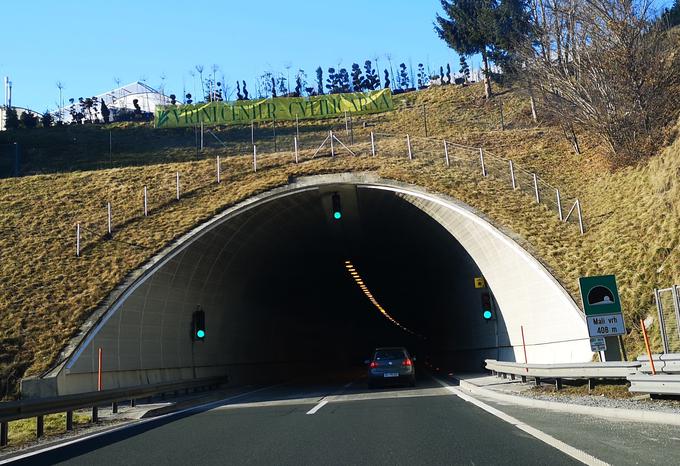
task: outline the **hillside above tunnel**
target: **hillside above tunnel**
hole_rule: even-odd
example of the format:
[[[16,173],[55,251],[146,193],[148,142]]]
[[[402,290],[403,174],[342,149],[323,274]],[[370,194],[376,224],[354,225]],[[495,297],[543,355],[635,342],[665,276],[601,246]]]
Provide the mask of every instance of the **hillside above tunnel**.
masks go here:
[[[429,192],[447,195],[472,207],[538,259],[577,301],[579,275],[616,274],[629,331],[625,339],[630,359],[642,351],[638,320],[655,316],[653,289],[680,282],[680,140],[636,166],[612,170],[601,143],[584,131],[582,137],[583,153],[575,155],[559,129],[548,122],[532,123],[528,98],[516,90],[508,89],[491,102],[484,101],[482,88],[476,85],[463,88],[447,87],[407,94],[398,111],[368,120],[354,136],[363,149],[356,158],[338,148],[337,157],[313,157],[312,141],[326,132],[310,123],[309,145],[300,153],[301,163],[293,164],[294,153],[263,150],[258,172],[253,172],[248,140],[229,150],[217,144],[205,149],[197,160],[194,147],[158,147],[152,150],[135,152],[134,138],[161,137],[144,127],[114,128],[120,138],[126,138],[126,151],[120,160],[143,165],[108,168],[101,162],[87,164],[87,153],[79,148],[78,156],[90,170],[0,180],[0,251],[3,285],[0,295],[0,335],[2,350],[0,396],[14,397],[20,377],[42,373],[58,362],[63,348],[116,286],[170,243],[223,210],[260,193],[288,184],[291,179],[323,173],[372,172],[383,178],[419,186]],[[516,163],[582,201],[586,226],[583,237],[576,226],[560,222],[555,213],[502,180],[462,166],[445,168],[444,159],[409,159],[404,142],[385,141],[377,158],[367,153],[368,132],[424,136],[426,120],[428,135],[487,150]],[[91,134],[100,128],[53,128],[37,138],[45,138],[39,152],[49,173],[49,138]],[[107,203],[112,205],[115,228],[111,239],[106,235]],[[75,255],[75,224],[82,227],[82,257]],[[148,189],[148,217],[142,214],[142,188]],[[221,156],[221,184],[215,181],[215,159]],[[176,176],[181,173],[181,201],[175,201]],[[654,348],[660,349],[658,326],[651,326]],[[504,128],[499,127],[499,103],[503,100]],[[69,152],[62,147],[58,155],[67,161]],[[37,161],[31,171],[40,172]]]

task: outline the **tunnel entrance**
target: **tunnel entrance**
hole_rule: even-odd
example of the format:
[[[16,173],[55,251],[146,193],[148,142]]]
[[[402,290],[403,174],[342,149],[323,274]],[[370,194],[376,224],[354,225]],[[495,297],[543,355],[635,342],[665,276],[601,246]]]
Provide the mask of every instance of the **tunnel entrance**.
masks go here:
[[[415,356],[455,370],[481,371],[486,358],[515,361],[522,352],[520,325],[528,332],[527,352],[534,362],[572,362],[591,359],[584,318],[567,293],[533,257],[468,207],[418,189],[360,173],[311,177],[257,197],[226,212],[185,236],[140,273],[75,343],[66,363],[54,370],[59,394],[90,390],[96,381],[97,347],[104,350],[104,376],[107,388],[228,373],[234,383],[261,381],[299,372],[360,365],[377,346],[406,346]],[[205,312],[206,339],[191,341],[191,315],[198,307]],[[482,294],[489,293],[493,307],[492,319],[484,319]],[[475,277],[486,278],[485,287],[475,288]],[[348,262],[361,279],[359,284],[347,266]],[[335,219],[338,199],[342,215]]]

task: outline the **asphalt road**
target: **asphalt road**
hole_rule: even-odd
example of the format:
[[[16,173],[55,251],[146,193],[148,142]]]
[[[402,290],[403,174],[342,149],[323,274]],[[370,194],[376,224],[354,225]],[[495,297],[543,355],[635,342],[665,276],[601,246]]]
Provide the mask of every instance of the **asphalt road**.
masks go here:
[[[134,426],[24,459],[25,464],[137,465],[170,464],[362,465],[497,464],[545,465],[580,464],[565,454],[454,395],[429,377],[421,376],[416,389],[399,387],[369,390],[360,371],[323,379],[308,379],[243,394],[214,407]]]

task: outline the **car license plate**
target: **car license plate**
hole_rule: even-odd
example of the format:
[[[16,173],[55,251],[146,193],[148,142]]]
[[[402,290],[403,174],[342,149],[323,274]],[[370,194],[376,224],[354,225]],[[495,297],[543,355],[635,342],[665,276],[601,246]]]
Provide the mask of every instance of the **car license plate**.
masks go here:
[[[399,375],[399,373],[389,372],[384,373],[384,375],[385,378],[392,377],[398,377]]]

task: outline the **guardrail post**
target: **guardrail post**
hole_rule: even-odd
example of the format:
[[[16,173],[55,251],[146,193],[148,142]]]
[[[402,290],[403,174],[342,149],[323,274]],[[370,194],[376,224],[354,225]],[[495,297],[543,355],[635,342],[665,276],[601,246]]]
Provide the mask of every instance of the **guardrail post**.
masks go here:
[[[2,447],[7,446],[8,442],[8,422],[6,421],[1,421],[0,424],[0,447]]]
[[[107,201],[107,217],[108,223],[107,221],[108,227],[108,236],[110,237],[112,234],[112,220],[111,203]]]
[[[253,147],[253,166],[254,172],[257,172],[257,148],[255,144]]]
[[[487,175],[484,158],[484,152],[482,148],[479,148],[480,161],[482,170],[482,173],[483,177],[486,177]]]
[[[588,381],[588,390],[591,391],[595,388],[596,383],[595,379],[591,378],[589,378]]]
[[[176,200],[179,201],[180,199],[180,176],[179,172],[176,172]]]
[[[76,256],[79,257],[80,257],[80,242],[81,236],[80,229],[80,225],[81,224],[77,223],[76,228]]]
[[[563,221],[563,215],[561,201],[560,193],[559,189],[555,188],[556,194],[556,198],[558,213],[560,222],[561,221]]]
[[[36,438],[40,438],[44,436],[44,415],[38,415],[36,419]]]
[[[581,235],[585,234],[584,233],[584,228],[581,209],[580,202],[581,201],[577,199],[576,202],[580,231]]]
[[[112,413],[114,414],[118,413],[118,403],[119,402],[115,401],[113,402],[112,403]]]
[[[98,408],[97,406],[93,406],[92,409],[92,423],[99,423]]]
[[[515,174],[514,169],[514,165],[512,160],[510,160],[509,163],[511,178],[513,191],[517,189]]]
[[[331,156],[333,157],[335,156],[334,145],[334,137],[332,129],[329,133],[331,149]]]
[[[515,378],[515,374],[510,374],[510,376],[511,380],[513,380],[514,382]]]
[[[294,142],[295,160],[296,165],[299,161],[299,155],[298,142],[298,138],[296,135],[294,138]]]
[[[376,153],[375,143],[374,134],[372,131],[370,134],[371,140],[372,156],[375,157]]]
[[[541,381],[540,377],[535,377],[534,380],[534,384],[537,388],[538,387],[541,385]]]
[[[524,385],[527,381],[527,377],[524,375],[522,375],[521,377],[521,381]]]
[[[558,378],[556,378],[555,381],[555,385],[556,391],[558,391],[562,389],[562,379]]]
[[[408,154],[409,160],[412,160],[413,158],[411,143],[410,139],[410,135],[407,134],[406,137],[407,138]]]
[[[217,184],[220,184],[221,182],[221,169],[220,156],[217,156],[216,159],[216,174]]]
[[[132,408],[136,406],[136,398],[135,400],[134,398],[130,400],[130,407],[132,407]]]
[[[444,144],[445,160],[447,168],[448,167],[450,167],[450,160],[449,156],[448,149],[447,141],[445,139]]]
[[[144,216],[148,216],[148,203],[147,190],[147,186],[144,186],[143,193],[143,204]]]
[[[535,193],[536,202],[540,204],[540,195],[538,185],[538,181],[537,176],[534,172],[533,175],[532,173],[533,177]]]
[[[66,430],[69,431],[73,430],[73,411],[67,411],[66,414]]]

